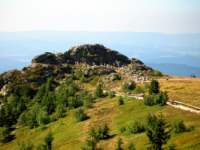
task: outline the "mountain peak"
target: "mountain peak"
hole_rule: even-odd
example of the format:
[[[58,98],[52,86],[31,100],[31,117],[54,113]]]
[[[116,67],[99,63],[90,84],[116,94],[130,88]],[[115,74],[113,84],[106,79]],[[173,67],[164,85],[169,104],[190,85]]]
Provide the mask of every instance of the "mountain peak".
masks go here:
[[[70,48],[68,51],[63,54],[55,54],[47,52],[34,58],[32,61],[33,63],[50,64],[55,64],[53,65],[62,64],[66,64],[64,63],[70,64],[83,63],[91,65],[106,65],[121,66],[125,65],[130,64],[131,60],[129,58],[122,54],[114,50],[112,50],[100,44],[83,44],[85,45],[81,45]]]
[[[143,81],[153,74],[153,69],[148,67],[139,60],[135,58],[130,59],[126,56],[114,50],[109,49],[102,45],[98,44],[85,44],[70,48],[67,52],[63,53],[54,54],[54,53],[47,52],[36,57],[32,60],[32,64],[30,66],[23,68],[23,70],[16,71],[4,73],[5,74],[0,75],[0,93],[4,93],[4,95],[11,93],[18,87],[14,86],[17,83],[24,85],[31,83],[35,85],[40,85],[44,83],[49,77],[54,77],[58,79],[64,78],[66,74],[70,74],[79,70],[83,71],[84,76],[90,77],[96,75],[108,75],[112,73],[119,73],[126,77],[128,77],[132,80],[135,80],[136,82]],[[78,63],[80,65],[74,65]]]
[[[114,50],[109,49],[102,45],[98,44],[84,44],[86,45],[82,45],[74,47],[73,47],[68,51],[65,53],[68,57],[72,58],[75,62],[80,63],[84,63],[92,65],[100,65],[107,64],[116,66],[120,66],[129,64],[130,62],[129,58],[122,54]]]

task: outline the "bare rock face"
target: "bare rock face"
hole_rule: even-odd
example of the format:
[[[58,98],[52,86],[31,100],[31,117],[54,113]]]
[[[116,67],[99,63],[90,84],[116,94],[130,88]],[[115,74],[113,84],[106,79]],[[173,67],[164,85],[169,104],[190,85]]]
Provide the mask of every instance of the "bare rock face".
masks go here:
[[[118,51],[111,50],[107,48],[102,45],[98,44],[91,45],[87,44],[88,45],[82,45],[75,47],[71,48],[70,50],[65,53],[65,55],[72,59],[74,63],[85,63],[91,65],[106,65],[121,66],[129,64],[130,62],[129,58],[117,52]]]
[[[17,70],[11,70],[13,71],[6,72],[2,74],[0,74],[0,89],[6,84],[10,82],[16,81],[21,75],[21,71]]]
[[[133,58],[132,57],[131,62],[128,66],[128,69],[136,72],[141,71],[153,71],[153,69],[147,66],[141,61],[135,58]]]
[[[32,63],[51,64],[55,65],[59,64],[63,64],[65,63],[70,64],[83,63],[91,65],[106,65],[121,66],[129,64],[131,62],[128,57],[125,56],[117,52],[118,51],[111,50],[107,48],[102,45],[98,44],[91,45],[89,44],[84,44],[86,45],[82,45],[74,47],[73,47],[63,54],[61,53],[56,55],[48,52],[43,54],[36,57],[32,60]]]

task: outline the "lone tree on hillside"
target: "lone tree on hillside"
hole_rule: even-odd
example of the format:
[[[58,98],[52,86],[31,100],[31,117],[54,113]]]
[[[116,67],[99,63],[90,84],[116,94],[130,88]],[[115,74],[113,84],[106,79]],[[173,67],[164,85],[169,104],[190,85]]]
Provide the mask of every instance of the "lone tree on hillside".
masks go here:
[[[151,144],[151,146],[150,148],[154,150],[162,150],[162,146],[167,143],[167,141],[170,137],[170,133],[169,126],[163,118],[164,117],[160,116],[158,117],[152,114],[151,114],[147,117],[147,121],[146,134],[148,137]]]
[[[101,83],[97,85],[95,95],[96,93],[96,97],[103,97],[104,96],[103,91],[102,84]]]
[[[44,139],[47,150],[52,150],[52,143],[54,138],[53,137],[52,133],[50,131],[47,136],[44,138],[46,139]]]
[[[157,80],[152,80],[150,85],[149,92],[150,96],[152,94],[158,94],[160,92],[160,88],[159,83]]]

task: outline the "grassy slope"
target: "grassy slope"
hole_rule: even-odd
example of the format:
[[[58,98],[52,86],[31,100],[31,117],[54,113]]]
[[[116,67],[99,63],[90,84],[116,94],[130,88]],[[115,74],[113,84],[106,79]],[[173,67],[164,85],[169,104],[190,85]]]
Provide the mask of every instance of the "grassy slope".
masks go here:
[[[148,113],[152,112],[158,113],[162,113],[167,119],[170,122],[177,118],[183,118],[187,125],[191,126],[191,125],[195,126],[195,130],[190,132],[185,133],[176,135],[172,135],[172,137],[168,143],[174,143],[178,149],[187,149],[196,150],[200,149],[200,116],[195,114],[184,112],[180,110],[176,110],[168,106],[163,107],[155,106],[152,107],[144,106],[142,102],[136,100],[130,99],[125,101],[125,105],[119,107],[117,104],[116,98],[113,99],[106,98],[98,100],[94,107],[88,110],[87,111],[90,117],[90,119],[80,123],[76,122],[73,115],[73,111],[68,113],[66,117],[50,124],[46,128],[38,128],[34,129],[20,128],[16,130],[16,139],[9,143],[8,144],[0,145],[0,149],[5,150],[15,150],[18,148],[17,143],[26,142],[24,143],[31,142],[34,144],[40,144],[50,129],[53,132],[55,140],[53,142],[53,148],[57,150],[78,150],[82,146],[84,142],[87,137],[87,133],[90,127],[94,126],[98,126],[107,122],[111,130],[112,138],[105,141],[100,141],[100,146],[106,149],[114,149],[117,140],[120,136],[122,138],[125,144],[131,142],[135,144],[137,149],[145,149],[148,144],[148,140],[145,134],[146,133],[131,135],[119,133],[119,128],[125,126],[134,120],[144,120]]]
[[[174,78],[169,78],[169,80],[163,79],[160,80],[162,90],[168,91],[168,93],[170,97],[170,99],[175,100],[181,101],[192,105],[200,107],[200,78],[190,78],[172,77]]]

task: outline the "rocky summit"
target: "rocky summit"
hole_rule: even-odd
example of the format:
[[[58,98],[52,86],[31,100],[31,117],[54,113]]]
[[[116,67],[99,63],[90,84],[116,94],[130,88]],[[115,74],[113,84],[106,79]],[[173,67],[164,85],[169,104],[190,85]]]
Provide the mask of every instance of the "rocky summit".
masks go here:
[[[4,73],[0,75],[0,94],[6,95],[14,91],[18,90],[20,85],[31,85],[31,91],[35,91],[39,87],[50,77],[54,77],[55,79],[59,80],[63,78],[67,75],[76,73],[77,70],[82,72],[85,77],[100,76],[105,75],[109,77],[112,73],[116,73],[128,78],[137,82],[148,80],[151,75],[153,75],[154,71],[153,69],[147,66],[139,60],[135,58],[131,59],[120,53],[114,50],[107,48],[102,45],[98,44],[87,44],[83,45],[77,46],[70,48],[66,53],[60,53],[56,54],[48,52],[35,57],[32,61],[32,64],[29,66],[22,69],[24,70],[15,70]]]
[[[62,64],[72,64],[83,63],[91,65],[104,65],[123,66],[129,64],[130,64],[131,60],[127,57],[123,55],[118,52],[107,48],[102,45],[98,44],[84,44],[86,45],[82,45],[73,47],[63,54],[56,54],[50,53],[48,52],[43,54],[36,57],[32,60],[32,63],[49,64],[55,64],[53,65]]]

